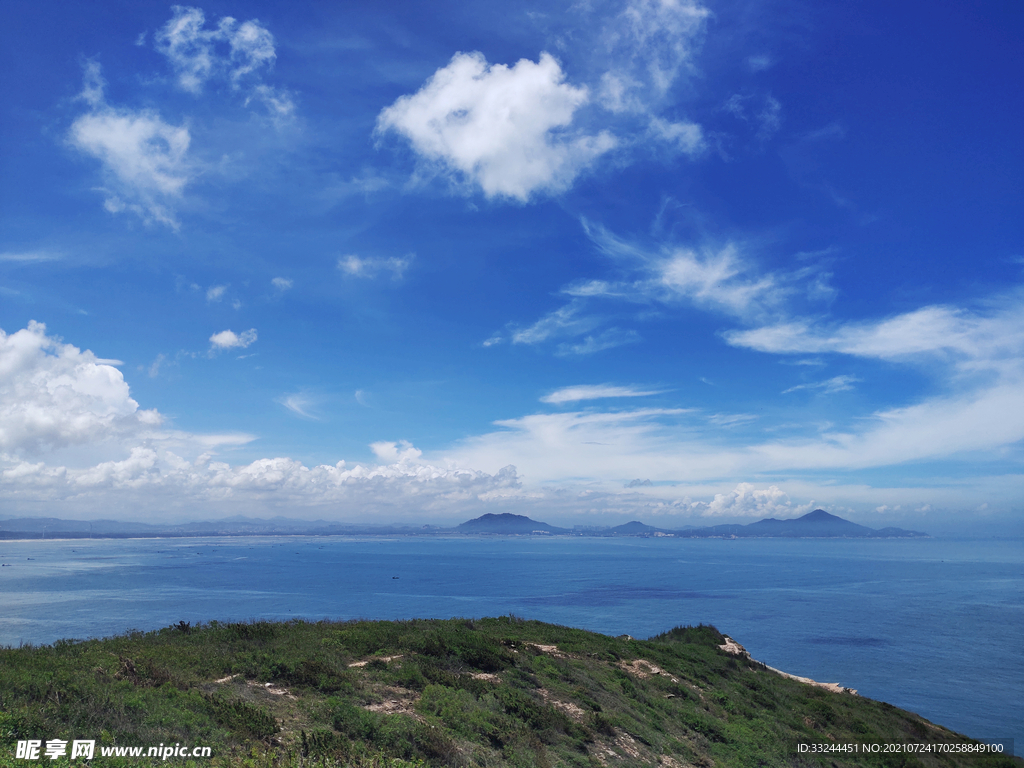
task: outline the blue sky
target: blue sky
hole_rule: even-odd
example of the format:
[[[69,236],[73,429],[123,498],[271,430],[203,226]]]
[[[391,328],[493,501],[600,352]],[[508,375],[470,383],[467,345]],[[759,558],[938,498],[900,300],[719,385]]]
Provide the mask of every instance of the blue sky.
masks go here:
[[[0,514],[168,520],[247,515],[437,524],[507,510],[562,524],[606,524],[638,519],[665,526],[792,516],[819,506],[872,526],[1019,528],[1024,490],[1024,244],[1022,234],[1021,8],[1017,3],[837,3],[628,0],[616,3],[205,4],[12,2],[5,6],[0,241]]]

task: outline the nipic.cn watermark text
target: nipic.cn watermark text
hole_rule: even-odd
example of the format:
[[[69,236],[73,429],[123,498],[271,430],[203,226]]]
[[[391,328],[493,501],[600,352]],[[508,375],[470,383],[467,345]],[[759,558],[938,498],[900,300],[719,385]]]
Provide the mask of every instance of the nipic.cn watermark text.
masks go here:
[[[91,760],[96,756],[96,740],[73,740],[49,739],[47,740],[18,740],[16,747],[15,759],[26,760],[55,760],[61,757],[68,757],[72,760],[78,759]],[[164,760],[171,758],[211,758],[212,751],[210,747],[189,747],[178,742],[173,745],[161,743],[157,746],[144,747],[112,746],[100,746],[99,757],[149,757]]]

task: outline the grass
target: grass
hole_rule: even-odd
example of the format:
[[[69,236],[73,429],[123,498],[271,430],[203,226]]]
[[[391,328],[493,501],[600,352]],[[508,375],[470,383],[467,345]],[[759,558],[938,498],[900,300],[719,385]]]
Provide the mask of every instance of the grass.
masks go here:
[[[105,765],[152,765],[155,759],[99,757],[100,746],[202,745],[212,747],[213,759],[170,761],[199,766],[351,766],[355,768],[409,768],[419,766],[542,768],[549,766],[907,766],[1024,767],[1024,761],[1000,756],[962,757],[947,753],[871,755],[843,753],[800,754],[798,744],[965,744],[971,740],[889,705],[849,694],[834,693],[779,676],[756,663],[720,651],[724,638],[713,626],[680,627],[642,642],[510,617],[475,620],[418,620],[398,622],[270,622],[186,624],[99,640],[62,641],[49,646],[0,649],[0,768],[31,765],[15,758],[14,743],[26,739],[97,739],[97,761]],[[44,761],[54,767],[68,765],[67,757]]]

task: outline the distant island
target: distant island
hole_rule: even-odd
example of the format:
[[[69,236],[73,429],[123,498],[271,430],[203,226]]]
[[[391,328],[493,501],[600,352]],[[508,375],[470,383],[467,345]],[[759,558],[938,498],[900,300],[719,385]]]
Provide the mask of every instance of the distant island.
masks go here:
[[[220,536],[286,535],[405,535],[517,535],[611,537],[742,538],[928,538],[926,533],[891,527],[876,529],[851,522],[819,508],[798,518],[781,520],[769,517],[753,523],[665,529],[634,521],[616,526],[581,526],[562,528],[521,515],[509,513],[488,513],[450,528],[436,526],[382,525],[375,526],[333,523],[321,520],[309,521],[278,517],[267,520],[237,516],[218,521],[165,525],[102,520],[94,521],[76,521],[53,518],[19,518],[0,520],[0,540],[37,539],[176,538]]]
[[[455,532],[467,534],[497,534],[520,535],[544,534],[555,535],[571,535],[573,530],[552,526],[546,523],[535,521],[528,517],[509,513],[495,514],[489,513],[461,524],[455,528]]]
[[[831,514],[820,508],[798,518],[782,520],[767,518],[751,524],[731,524],[697,528],[693,527],[677,530],[659,528],[635,521],[609,528],[568,529],[555,527],[528,517],[509,513],[484,515],[457,526],[455,531],[459,533],[521,535],[565,535],[657,537],[664,536],[691,538],[913,538],[928,537],[926,533],[891,527],[875,529],[860,525]]]

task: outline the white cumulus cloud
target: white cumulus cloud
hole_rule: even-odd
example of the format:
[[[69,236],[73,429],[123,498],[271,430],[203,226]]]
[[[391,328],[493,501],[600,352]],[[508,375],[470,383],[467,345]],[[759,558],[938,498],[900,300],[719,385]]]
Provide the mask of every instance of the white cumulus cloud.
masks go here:
[[[810,510],[805,508],[795,509],[787,494],[774,485],[764,489],[757,489],[752,483],[739,483],[732,492],[716,494],[711,502],[692,502],[688,504],[692,510],[704,516],[731,517],[755,517],[760,518],[780,516],[788,518]]]
[[[488,198],[503,197],[525,202],[536,193],[555,193],[568,187],[595,159],[615,146],[617,140],[608,132],[590,134],[571,128],[576,111],[589,101],[588,88],[567,83],[559,62],[548,53],[542,53],[537,63],[524,58],[512,66],[489,64],[481,52],[456,54],[447,66],[438,69],[417,93],[401,97],[378,115],[377,132],[394,131],[409,140],[416,154],[480,188]]]
[[[403,440],[396,442],[381,441],[370,444],[371,449],[377,457],[383,461],[404,463],[402,462],[413,462],[420,458],[422,454],[420,450],[415,448],[410,442]]]
[[[130,394],[121,372],[89,351],[83,351],[47,334],[45,325],[33,321],[25,328],[9,335],[0,329],[0,451],[37,453],[41,451],[103,441],[113,437],[139,436],[160,425],[162,418],[155,410],[142,410]]]
[[[993,351],[1007,352],[993,333],[983,384],[906,406],[854,417],[845,431],[834,427],[786,438],[726,436],[723,427],[752,422],[753,414],[709,413],[680,407],[538,413],[497,422],[491,432],[462,440],[442,456],[425,454],[407,441],[380,441],[371,445],[377,464],[306,464],[280,455],[232,465],[210,454],[252,441],[251,435],[193,435],[166,429],[158,412],[142,410],[112,363],[48,335],[44,326],[36,322],[10,335],[0,332],[0,491],[7,509],[34,509],[41,502],[60,503],[63,509],[102,511],[115,502],[143,514],[152,510],[181,510],[200,517],[230,510],[324,508],[336,516],[386,515],[390,520],[428,513],[446,518],[489,510],[558,509],[564,514],[666,515],[727,517],[790,517],[807,509],[787,496],[797,487],[802,498],[845,498],[861,505],[944,505],[984,496],[1000,507],[1019,497],[1020,475],[1011,473],[961,484],[898,488],[820,484],[820,473],[985,455],[1008,455],[1024,438],[1024,380],[1011,357],[995,358]],[[598,384],[564,387],[543,397],[554,405],[656,394],[656,390],[630,385]],[[301,394],[281,399],[284,406],[309,415],[310,399]],[[62,454],[79,456],[77,465],[39,459]],[[651,478],[652,485],[623,489],[623,484],[636,477]],[[765,475],[792,479],[736,483]],[[229,349],[246,334],[222,338]]]
[[[330,508],[332,514],[362,517],[378,513],[392,520],[426,512],[444,516],[476,513],[520,495],[520,481],[513,466],[492,473],[422,461],[421,452],[407,441],[375,443],[371,446],[380,463],[307,466],[287,457],[262,458],[235,466],[214,458],[211,451],[250,442],[252,435],[192,435],[162,428],[159,413],[140,409],[119,371],[93,354],[49,336],[43,324],[33,323],[10,335],[0,331],[0,491],[6,510],[35,511],[40,503],[59,503],[62,512],[106,514],[114,507],[129,509],[136,520],[157,511],[178,510],[178,514],[203,517],[228,509],[250,510],[256,507],[287,511],[297,506]],[[75,467],[26,457],[31,454],[56,452],[78,445],[90,448],[77,456],[91,458],[100,447],[121,455]],[[288,404],[302,408],[308,403],[294,399]],[[184,459],[176,450],[193,454]]]
[[[249,346],[257,340],[257,334],[256,329],[250,329],[239,334],[229,330],[225,330],[211,335],[209,340],[211,344],[211,350],[223,350],[237,348],[245,348]]]
[[[473,516],[521,497],[521,483],[512,465],[492,474],[414,461],[419,453],[407,443],[380,443],[382,454],[393,455],[391,463],[350,465],[343,461],[311,467],[288,457],[263,458],[238,466],[215,460],[207,453],[188,461],[170,451],[144,447],[133,448],[125,458],[80,469],[9,460],[0,455],[0,488],[10,509],[32,508],[40,502],[60,503],[62,510],[95,514],[117,504],[132,509],[135,520],[153,510],[176,510],[179,517],[202,518],[232,510],[252,514],[253,510],[293,514],[297,507],[318,509],[319,514],[363,520],[376,515],[388,523],[428,513],[444,518]]]

